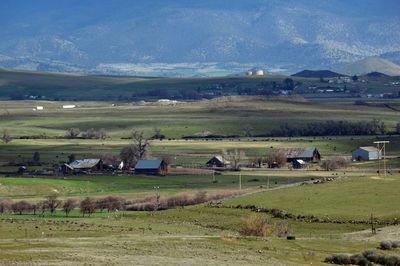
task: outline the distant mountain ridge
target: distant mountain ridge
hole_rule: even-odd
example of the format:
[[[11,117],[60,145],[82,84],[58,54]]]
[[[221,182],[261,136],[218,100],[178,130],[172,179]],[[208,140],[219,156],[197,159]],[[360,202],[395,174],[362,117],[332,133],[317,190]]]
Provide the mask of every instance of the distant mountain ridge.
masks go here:
[[[5,0],[0,2],[0,35],[2,39],[0,45],[0,66],[19,68],[72,72],[126,73],[143,74],[141,64],[170,64],[184,63],[191,64],[216,62],[229,72],[232,63],[245,64],[291,73],[304,69],[329,69],[370,56],[382,55],[389,59],[397,60],[400,50],[400,16],[396,10],[400,10],[400,3],[396,0],[343,0],[327,1],[291,0],[284,1],[272,0],[201,0],[157,0],[149,1],[99,0],[95,1],[57,0],[17,1]],[[185,69],[174,68],[170,71],[166,65],[163,74],[190,75]],[[124,70],[119,68],[124,63]]]

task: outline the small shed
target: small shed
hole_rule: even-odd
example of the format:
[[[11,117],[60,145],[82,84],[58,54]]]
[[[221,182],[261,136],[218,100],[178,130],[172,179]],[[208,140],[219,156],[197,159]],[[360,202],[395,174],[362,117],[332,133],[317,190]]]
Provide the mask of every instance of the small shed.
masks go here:
[[[167,163],[163,160],[139,160],[136,165],[135,168],[135,174],[152,175],[166,175],[168,172],[168,167]]]
[[[360,147],[352,151],[352,160],[357,161],[362,161],[377,160],[382,158],[381,153],[378,149],[379,148],[371,146],[368,146],[364,147]]]
[[[294,169],[300,169],[305,168],[307,167],[307,163],[304,161],[300,159],[297,159],[292,161],[292,165]]]
[[[279,152],[284,153],[287,159],[287,162],[291,163],[296,160],[303,160],[304,162],[311,163],[316,163],[320,162],[321,158],[321,155],[317,149],[317,148],[313,147],[310,147],[306,148],[289,148],[279,149]]]
[[[70,166],[71,167],[73,168],[74,172],[78,172],[89,171],[87,172],[94,171],[99,171],[103,170],[103,161],[100,159],[83,159],[81,160],[77,160],[71,163]]]
[[[205,164],[209,167],[225,167],[231,164],[230,162],[223,158],[223,156],[219,155],[217,155],[213,157]]]

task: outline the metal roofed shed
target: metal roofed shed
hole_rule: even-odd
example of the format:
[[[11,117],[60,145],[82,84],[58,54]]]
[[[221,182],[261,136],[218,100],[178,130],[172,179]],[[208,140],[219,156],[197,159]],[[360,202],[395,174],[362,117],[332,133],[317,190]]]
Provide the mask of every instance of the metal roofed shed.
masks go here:
[[[102,170],[103,166],[103,163],[101,159],[84,159],[80,160],[77,160],[71,163],[70,166],[71,167],[75,170],[73,171],[95,171]]]
[[[287,158],[287,162],[292,162],[295,160],[302,160],[305,162],[311,162],[315,163],[320,161],[321,160],[321,156],[317,148],[313,147],[309,147],[307,148],[286,148],[278,149],[278,152],[285,154],[286,158]]]
[[[381,153],[378,149],[377,147],[370,146],[366,146],[364,147],[360,147],[352,151],[352,160],[355,161],[362,161],[377,160],[382,158],[382,154]]]
[[[135,168],[135,174],[152,175],[166,175],[168,171],[168,167],[167,163],[163,160],[139,160],[136,165]]]

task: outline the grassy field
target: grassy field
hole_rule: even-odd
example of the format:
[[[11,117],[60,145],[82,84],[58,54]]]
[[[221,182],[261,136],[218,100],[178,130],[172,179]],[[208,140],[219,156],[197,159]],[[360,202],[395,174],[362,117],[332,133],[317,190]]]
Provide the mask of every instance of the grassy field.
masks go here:
[[[381,177],[375,176],[346,178],[322,185],[310,185],[306,186],[289,188],[282,191],[274,191],[226,201],[225,204],[230,205],[245,204],[252,204],[260,207],[275,208],[279,208],[297,214],[311,214],[322,217],[354,219],[362,219],[366,220],[372,214],[380,219],[387,219],[400,218],[400,195],[397,191],[400,184],[400,175],[396,175],[382,176]]]
[[[0,199],[39,201],[54,193],[61,199],[114,195],[132,199],[154,196],[158,192],[163,197],[184,193],[192,194],[203,190],[210,194],[237,192],[241,175],[243,191],[249,194],[223,201],[224,205],[251,204],[261,207],[282,209],[295,214],[310,214],[322,217],[367,220],[372,214],[379,219],[400,219],[398,188],[400,184],[399,166],[400,136],[354,136],[287,138],[239,138],[219,140],[181,140],[182,136],[208,131],[218,134],[242,134],[243,127],[248,124],[253,127],[256,134],[265,133],[285,122],[300,123],[311,121],[337,120],[368,121],[375,118],[384,120],[392,132],[399,119],[398,112],[384,106],[382,102],[370,102],[368,106],[356,106],[351,100],[308,102],[276,98],[248,97],[243,98],[231,97],[205,101],[184,103],[173,106],[165,106],[154,103],[136,104],[121,103],[114,106],[107,102],[79,102],[76,110],[61,110],[65,102],[5,101],[0,103],[0,129],[8,129],[16,139],[7,144],[0,143],[0,162],[26,162],[31,160],[34,152],[38,151],[45,166],[67,160],[68,155],[75,154],[77,158],[97,157],[107,153],[117,153],[130,142],[127,138],[132,130],[144,130],[146,136],[151,136],[156,126],[168,139],[151,141],[149,158],[169,158],[172,164],[188,166],[205,163],[212,155],[220,154],[223,149],[242,149],[248,157],[264,156],[270,148],[316,146],[324,158],[335,156],[349,156],[354,147],[370,145],[376,139],[391,139],[387,151],[392,158],[387,162],[392,173],[383,178],[376,176],[376,162],[352,163],[348,168],[330,172],[321,170],[316,165],[304,170],[244,168],[240,173],[227,171],[215,177],[218,182],[214,183],[211,173],[173,175],[162,177],[116,175],[51,177],[26,176],[0,177]],[[76,208],[68,218],[60,211],[53,215],[0,214],[0,265],[87,265],[93,264],[108,265],[127,264],[150,265],[180,264],[201,265],[320,265],[326,256],[336,253],[355,253],[378,246],[380,240],[400,238],[400,228],[379,228],[377,236],[368,231],[370,225],[356,224],[310,223],[292,220],[281,220],[262,213],[255,213],[245,209],[212,208],[206,204],[155,212],[99,212],[84,218]],[[257,215],[267,219],[271,227],[287,227],[290,233],[296,236],[296,241],[289,241],[274,234],[267,238],[246,237],[239,234],[242,220],[252,215]],[[58,139],[69,127],[79,127],[82,131],[91,128],[105,128],[110,137],[106,140]],[[327,177],[343,177],[331,182],[288,187],[287,185]],[[0,167],[0,171],[14,171],[16,166]],[[18,139],[19,136],[43,136],[38,139]],[[36,105],[46,106],[44,111],[32,111]],[[390,101],[391,106],[398,106],[400,102]],[[393,256],[397,251],[387,251]],[[27,167],[31,171],[37,167]]]
[[[342,100],[313,102],[292,101],[294,99],[254,97],[227,97],[208,101],[190,102],[171,106],[149,103],[144,105],[123,103],[113,106],[109,103],[99,102],[79,102],[76,110],[62,110],[61,106],[66,102],[8,101],[1,102],[0,115],[0,130],[7,129],[14,138],[35,136],[41,139],[25,140],[16,139],[8,144],[0,143],[0,161],[13,161],[18,162],[30,160],[35,151],[39,151],[43,161],[52,163],[64,160],[72,153],[80,157],[96,157],[105,153],[118,153],[129,141],[120,138],[128,138],[133,130],[144,131],[147,137],[154,135],[154,129],[158,127],[167,139],[163,141],[152,141],[151,152],[153,157],[169,157],[178,164],[205,163],[212,155],[221,153],[222,149],[242,148],[248,157],[252,157],[265,154],[267,149],[281,147],[299,147],[316,146],[324,156],[349,156],[351,151],[358,146],[370,145],[378,137],[371,136],[284,138],[254,138],[227,139],[222,141],[188,140],[180,140],[181,136],[192,135],[206,131],[216,134],[235,135],[243,135],[243,127],[251,127],[254,134],[265,134],[285,123],[299,124],[303,123],[330,120],[369,121],[375,118],[384,120],[389,131],[393,131],[399,120],[398,112],[386,107],[380,102],[370,102],[369,106],[354,105],[353,101]],[[104,140],[60,139],[53,138],[65,136],[66,130],[73,127],[80,128],[82,132],[91,128],[97,129],[104,128],[110,138]],[[396,156],[400,150],[400,138],[396,136],[382,137],[391,141],[387,150],[389,155]],[[33,111],[32,108],[38,105],[46,107],[43,111]],[[391,105],[396,106],[400,103],[392,100]]]
[[[138,212],[96,213],[91,217],[82,217],[78,210],[72,212],[68,219],[61,211],[50,217],[48,213],[43,217],[32,215],[0,215],[0,264],[103,264],[114,265],[122,263],[148,265],[186,263],[194,265],[263,265],[267,264],[280,265],[322,265],[323,258],[334,253],[356,253],[368,248],[377,247],[378,241],[369,234],[364,234],[371,240],[357,239],[347,239],[347,234],[370,228],[368,225],[309,223],[276,219],[260,213],[256,214],[268,219],[271,224],[283,224],[289,228],[290,233],[296,235],[297,240],[292,242],[274,235],[267,238],[243,237],[238,233],[243,219],[253,214],[248,210],[217,208],[209,208],[206,204],[157,212]],[[398,197],[396,191],[400,177],[393,176],[387,179],[375,179],[368,177],[353,177],[324,184],[304,186],[260,193],[249,196],[240,197],[223,203],[255,204],[270,207],[277,206],[296,212],[305,212],[326,216],[368,219],[370,210],[380,218],[399,218]],[[51,180],[53,185],[57,184],[64,187],[86,186],[83,180]],[[29,187],[28,179],[1,179],[2,187],[8,187],[13,185]],[[32,186],[42,183],[44,189],[32,189],[37,197],[47,193],[45,187],[50,180],[36,178]],[[93,177],[92,182],[101,188],[104,184],[104,177]],[[136,180],[138,189],[145,192],[150,185]],[[156,183],[174,184],[174,179],[168,182],[159,178],[157,182],[150,179],[149,183]],[[196,184],[197,189],[212,189],[212,183],[206,185]],[[87,191],[85,195],[97,195],[97,190]],[[162,192],[169,193],[169,187],[161,187]],[[384,232],[378,231],[377,237],[385,237]],[[131,187],[131,192],[141,194],[136,188]],[[65,191],[60,191],[60,195],[70,195]],[[225,184],[222,189],[233,189]],[[373,198],[367,195],[373,191]],[[395,251],[388,253],[395,255]]]
[[[8,101],[0,101],[0,129],[7,128],[14,136],[65,136],[65,131],[72,127],[79,128],[83,131],[92,128],[99,129],[103,127],[112,138],[129,137],[131,130],[142,130],[149,135],[154,134],[154,128],[158,127],[167,138],[180,138],[186,135],[192,135],[206,131],[216,134],[229,135],[243,135],[243,128],[247,125],[251,127],[254,134],[265,134],[284,123],[297,124],[330,120],[369,121],[375,118],[383,120],[386,124],[389,131],[394,131],[395,124],[399,122],[399,112],[389,108],[382,103],[388,104],[395,107],[400,105],[400,101],[371,102],[369,106],[354,105],[354,101],[339,100],[333,101],[315,101],[307,102],[299,101],[288,98],[242,97],[227,97],[206,101],[189,102],[172,106],[155,103],[142,104],[136,103],[120,103],[115,106],[106,102],[77,102],[78,108],[70,110],[63,110],[62,105],[66,102]],[[31,109],[39,105],[44,107],[44,111],[35,111]]]

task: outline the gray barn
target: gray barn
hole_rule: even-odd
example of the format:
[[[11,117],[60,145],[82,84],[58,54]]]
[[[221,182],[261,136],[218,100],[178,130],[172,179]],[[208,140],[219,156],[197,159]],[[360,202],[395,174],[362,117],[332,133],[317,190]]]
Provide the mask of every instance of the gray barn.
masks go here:
[[[371,146],[366,146],[368,147],[360,147],[352,151],[352,160],[359,161],[363,161],[376,160],[382,158],[381,156],[381,152],[375,147]]]

